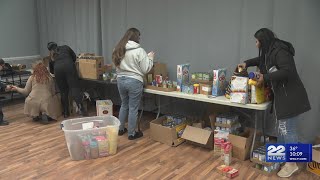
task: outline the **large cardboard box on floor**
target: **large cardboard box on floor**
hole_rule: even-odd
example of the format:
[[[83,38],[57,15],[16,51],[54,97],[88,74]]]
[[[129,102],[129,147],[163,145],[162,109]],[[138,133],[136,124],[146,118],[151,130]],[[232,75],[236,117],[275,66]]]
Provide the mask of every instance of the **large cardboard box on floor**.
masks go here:
[[[209,130],[207,130],[200,128],[187,125],[182,135],[182,138],[187,140],[187,143],[193,144],[198,146],[210,149],[213,149],[213,132]]]
[[[314,161],[307,163],[307,169],[308,171],[317,175],[320,176],[320,144],[316,145],[315,145],[312,150],[312,160]],[[318,136],[317,138],[319,138]]]
[[[180,137],[178,137],[178,132],[186,127],[186,124],[184,123],[172,128],[161,125],[166,118],[166,116],[163,116],[150,122],[150,129],[151,139],[166,144],[170,146],[177,146],[186,141]]]
[[[97,100],[96,102],[96,106],[97,116],[100,116],[113,115],[113,104],[111,100]]]
[[[229,134],[228,141],[230,141],[232,143],[233,147],[232,152],[232,156],[240,160],[245,160],[249,159],[250,155],[250,151],[253,139],[253,136],[254,130],[247,128],[244,133],[239,136],[231,134]]]
[[[79,68],[78,70],[80,78],[89,79],[93,79],[95,80],[102,79],[102,76],[105,71],[104,66],[104,58],[101,56],[90,56],[86,57],[79,57],[77,61],[79,62]]]

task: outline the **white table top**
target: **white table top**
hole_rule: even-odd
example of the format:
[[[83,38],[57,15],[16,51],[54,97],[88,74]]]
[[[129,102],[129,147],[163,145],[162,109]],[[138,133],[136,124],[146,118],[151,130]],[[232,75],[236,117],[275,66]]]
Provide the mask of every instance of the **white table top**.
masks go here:
[[[205,95],[199,94],[187,94],[175,91],[171,92],[166,92],[149,89],[144,89],[144,92],[147,93],[161,95],[166,96],[179,98],[192,100],[210,103],[224,105],[230,106],[243,108],[257,110],[266,110],[268,107],[270,103],[271,102],[267,102],[260,104],[244,104],[234,103],[230,102],[230,100],[223,96],[219,96],[214,98],[209,98]]]

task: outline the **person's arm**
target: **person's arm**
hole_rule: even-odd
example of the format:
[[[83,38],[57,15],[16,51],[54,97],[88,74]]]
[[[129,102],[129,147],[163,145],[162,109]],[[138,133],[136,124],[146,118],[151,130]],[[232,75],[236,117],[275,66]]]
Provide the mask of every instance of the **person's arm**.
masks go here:
[[[291,60],[292,56],[288,52],[284,50],[280,50],[277,54],[275,58],[276,58],[276,62],[278,70],[274,72],[266,74],[263,75],[263,80],[267,82],[272,81],[287,80],[290,73],[293,65],[293,61]]]
[[[250,59],[249,59],[243,62],[246,64],[246,68],[249,67],[254,66],[258,66],[259,64],[259,57],[254,58]]]
[[[141,58],[139,62],[139,65],[143,74],[146,74],[152,69],[153,65],[153,54],[152,56],[148,56],[148,54],[141,48],[140,54],[140,58]]]
[[[30,76],[27,82],[25,87],[23,88],[16,87],[16,90],[17,92],[22,94],[26,96],[29,94],[30,94],[30,93],[32,89],[32,84],[33,76]]]
[[[69,54],[71,55],[73,62],[76,62],[76,59],[77,57],[74,51],[68,46],[67,46]]]

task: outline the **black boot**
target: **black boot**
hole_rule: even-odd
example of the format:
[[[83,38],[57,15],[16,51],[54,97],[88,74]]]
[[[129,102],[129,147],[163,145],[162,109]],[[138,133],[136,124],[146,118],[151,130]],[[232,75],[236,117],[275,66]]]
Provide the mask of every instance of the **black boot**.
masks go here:
[[[86,117],[84,116],[88,116],[88,114],[82,103],[80,103],[77,105],[79,109],[79,113],[80,115]]]

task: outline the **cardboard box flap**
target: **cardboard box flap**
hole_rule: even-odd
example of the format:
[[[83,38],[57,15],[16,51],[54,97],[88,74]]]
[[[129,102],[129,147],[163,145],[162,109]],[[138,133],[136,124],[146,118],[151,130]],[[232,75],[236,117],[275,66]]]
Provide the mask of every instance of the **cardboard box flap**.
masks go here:
[[[246,131],[242,134],[240,135],[242,136],[240,136],[235,135],[231,134],[230,133],[228,138],[231,143],[232,141],[232,145],[239,148],[244,149],[248,147],[250,143],[251,142],[246,140],[249,138],[250,138],[254,137],[252,135],[254,134],[250,133],[251,130],[250,129],[246,129]]]
[[[207,130],[202,129],[195,127],[190,126],[186,126],[186,128],[183,133],[182,136],[182,138],[193,142],[197,142],[197,143],[205,145],[207,144],[209,139],[212,132]]]

